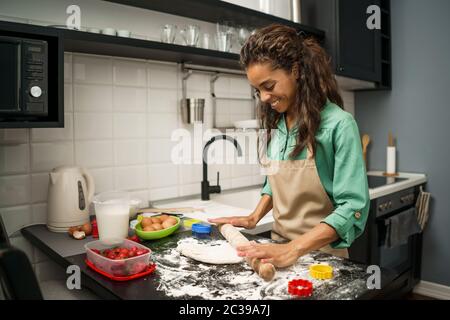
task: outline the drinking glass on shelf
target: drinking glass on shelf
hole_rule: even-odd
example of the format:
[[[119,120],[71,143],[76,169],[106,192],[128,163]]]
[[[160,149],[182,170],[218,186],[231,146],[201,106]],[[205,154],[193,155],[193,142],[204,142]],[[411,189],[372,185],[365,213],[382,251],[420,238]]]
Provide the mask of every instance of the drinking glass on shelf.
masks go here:
[[[176,35],[177,27],[176,25],[166,24],[161,27],[161,41],[165,43],[174,43]]]
[[[209,33],[205,33],[203,34],[202,43],[202,48],[207,49],[212,49],[212,44],[210,40],[210,35]]]
[[[247,29],[243,27],[240,27],[238,30],[238,42],[240,46],[243,46],[245,42],[248,38],[250,35],[250,31]]]
[[[217,32],[215,37],[216,47],[218,51],[226,52],[230,52],[232,47],[232,34],[228,32]]]
[[[196,47],[198,42],[199,36],[199,32],[200,28],[196,25],[187,25],[185,29],[181,30],[180,33],[182,35],[184,42],[185,45],[189,46]]]

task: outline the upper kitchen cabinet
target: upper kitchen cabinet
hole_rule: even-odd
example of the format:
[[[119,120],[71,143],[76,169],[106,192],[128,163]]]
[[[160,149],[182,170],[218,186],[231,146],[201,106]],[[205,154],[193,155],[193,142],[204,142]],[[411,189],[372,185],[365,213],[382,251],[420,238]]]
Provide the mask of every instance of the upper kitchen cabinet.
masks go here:
[[[370,85],[360,89],[390,89],[391,85],[390,30],[390,0],[385,0],[301,0],[301,11],[302,23],[324,30],[326,34],[324,45],[331,56],[336,75],[369,82]],[[380,13],[381,29],[368,29],[367,20],[373,13],[367,13],[368,6],[377,5]]]

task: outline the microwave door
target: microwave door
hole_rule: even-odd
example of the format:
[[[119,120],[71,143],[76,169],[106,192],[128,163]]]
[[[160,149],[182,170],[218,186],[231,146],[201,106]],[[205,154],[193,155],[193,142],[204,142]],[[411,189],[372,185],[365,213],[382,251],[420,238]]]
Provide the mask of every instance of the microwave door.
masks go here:
[[[0,115],[11,114],[21,112],[21,103],[20,99],[21,85],[20,80],[21,82],[21,42],[16,40],[5,37],[0,37]]]

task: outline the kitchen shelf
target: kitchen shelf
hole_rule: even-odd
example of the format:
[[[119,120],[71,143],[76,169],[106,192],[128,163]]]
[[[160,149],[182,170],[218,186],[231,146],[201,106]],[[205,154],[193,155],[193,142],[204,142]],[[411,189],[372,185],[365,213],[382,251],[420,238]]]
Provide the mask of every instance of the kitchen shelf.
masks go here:
[[[185,63],[231,69],[240,69],[238,54],[181,45],[164,43],[155,41],[121,37],[71,30],[61,30],[64,36],[64,51],[105,55],[156,60],[170,62]]]
[[[195,19],[212,23],[229,22],[236,26],[243,26],[249,28],[258,28],[266,26],[273,23],[279,23],[290,26],[299,31],[303,31],[307,36],[314,36],[320,40],[324,39],[325,35],[324,31],[308,26],[304,25],[279,17],[264,13],[220,0],[127,0],[103,0],[105,1],[145,9],[171,14],[188,18]]]

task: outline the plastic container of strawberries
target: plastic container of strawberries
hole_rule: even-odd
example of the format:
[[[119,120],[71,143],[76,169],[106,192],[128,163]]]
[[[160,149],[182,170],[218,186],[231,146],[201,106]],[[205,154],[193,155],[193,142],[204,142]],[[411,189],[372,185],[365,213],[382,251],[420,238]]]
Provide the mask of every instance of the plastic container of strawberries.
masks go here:
[[[113,276],[120,277],[129,276],[140,273],[147,269],[150,261],[151,250],[143,245],[127,239],[120,239],[114,240],[108,239],[108,242],[104,242],[100,240],[90,242],[85,245],[87,260],[97,268]],[[129,251],[135,251],[135,256],[122,258],[116,257],[112,259],[100,254],[106,250],[106,252],[111,252],[116,248],[123,248]]]

